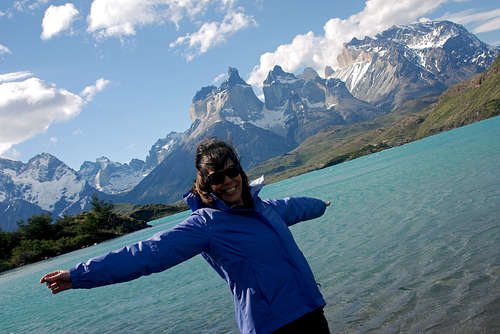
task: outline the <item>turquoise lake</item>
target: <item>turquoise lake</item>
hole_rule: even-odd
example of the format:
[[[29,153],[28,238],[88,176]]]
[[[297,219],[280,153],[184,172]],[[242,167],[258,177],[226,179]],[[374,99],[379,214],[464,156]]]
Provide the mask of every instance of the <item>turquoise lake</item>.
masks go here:
[[[291,229],[297,242],[309,261],[327,303],[325,311],[332,333],[500,333],[500,117],[491,119],[338,165],[266,186],[261,193],[261,197],[310,196],[333,202],[323,217],[295,225]],[[198,256],[167,271],[120,284],[88,290],[72,290],[53,296],[44,285],[37,283],[42,275],[53,270],[70,268],[76,263],[148,237],[183,220],[188,212],[152,222],[152,228],[5,273],[0,276],[0,333],[237,333],[231,295],[224,281]]]

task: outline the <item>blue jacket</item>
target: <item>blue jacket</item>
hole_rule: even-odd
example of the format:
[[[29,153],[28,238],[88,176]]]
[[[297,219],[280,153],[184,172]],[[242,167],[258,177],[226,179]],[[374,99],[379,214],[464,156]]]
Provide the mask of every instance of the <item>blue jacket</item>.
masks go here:
[[[311,198],[289,198],[277,200],[261,200],[258,195],[262,185],[252,187],[255,210],[231,209],[224,202],[217,198],[214,208],[204,206],[198,196],[191,194],[185,195],[185,200],[194,212],[186,220],[169,230],[155,234],[150,239],[131,245],[79,264],[70,270],[73,288],[91,288],[109,284],[127,281],[156,272],[160,272],[201,253],[205,259],[228,284],[233,296],[236,316],[239,328],[242,333],[269,333],[319,307],[325,305],[307,261],[295,242],[288,227],[298,222],[319,217],[324,213],[326,206],[323,201]]]

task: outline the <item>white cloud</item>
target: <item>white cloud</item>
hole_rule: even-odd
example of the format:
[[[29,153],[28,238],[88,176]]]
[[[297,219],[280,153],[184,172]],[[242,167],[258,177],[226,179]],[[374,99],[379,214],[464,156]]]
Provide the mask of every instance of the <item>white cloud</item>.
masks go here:
[[[500,16],[499,16],[480,25],[474,28],[473,31],[475,33],[480,33],[493,31],[498,30],[500,30]]]
[[[223,5],[227,1],[221,0],[143,0],[139,1],[135,0],[94,0],[91,6],[90,13],[87,19],[89,32],[94,33],[101,38],[112,37],[119,37],[135,35],[136,31],[136,27],[139,27],[155,23],[163,23],[166,21],[172,22],[178,27],[179,21],[186,16],[192,19],[207,9],[209,5],[222,1]]]
[[[224,73],[222,73],[218,75],[213,79],[212,84],[214,84],[214,85],[222,81],[226,76],[226,74]]]
[[[449,20],[461,24],[466,24],[478,22],[482,22],[500,17],[500,9],[490,10],[492,11],[477,12],[473,10],[467,10],[455,13],[447,13],[438,20]]]
[[[24,12],[26,8],[30,10],[34,10],[39,8],[42,7],[40,6],[49,2],[49,0],[16,0],[13,4],[13,8],[16,10],[20,12]]]
[[[16,1],[15,1],[13,5],[14,9],[16,9],[18,11],[22,12],[24,10],[24,6],[27,1],[28,0],[18,0]]]
[[[29,9],[33,10],[37,9],[42,5],[47,3],[51,0],[37,0],[28,6]]]
[[[99,78],[94,85],[91,85],[84,88],[80,94],[87,102],[91,101],[96,94],[104,89],[110,82],[109,80],[106,80],[102,78]]]
[[[78,115],[85,102],[80,96],[63,89],[56,88],[55,85],[46,83],[38,78],[34,77],[26,78],[30,72],[15,72],[0,75],[0,124],[2,124],[2,130],[0,133],[0,155],[9,151],[13,145],[17,144],[47,130],[52,123],[68,120]]]
[[[0,56],[6,54],[12,54],[11,50],[7,47],[1,44],[0,45]]]
[[[42,23],[42,30],[41,39],[45,40],[49,39],[62,32],[66,30],[70,29],[72,23],[75,19],[79,13],[78,11],[72,3],[67,3],[61,6],[57,6],[51,5],[45,12],[44,17]]]
[[[21,71],[17,72],[8,73],[4,74],[0,74],[0,84],[6,82],[20,80],[29,77],[33,76],[33,73],[32,73],[28,71]]]
[[[50,137],[49,139],[50,143],[55,144],[58,142],[58,138],[56,137]]]
[[[72,135],[78,136],[76,135],[82,135],[83,133],[84,132],[80,129],[76,129],[72,131]]]
[[[195,56],[207,52],[207,50],[226,41],[226,38],[238,31],[257,24],[253,17],[247,15],[240,11],[229,11],[221,23],[213,22],[203,24],[197,32],[180,37],[174,42],[170,43],[170,47],[175,47],[180,45],[187,44],[189,49],[194,50],[186,55],[187,60],[190,61]]]
[[[452,0],[367,0],[364,9],[360,12],[346,19],[332,18],[324,25],[324,36],[315,36],[313,32],[296,36],[290,44],[281,45],[273,52],[269,52],[261,55],[259,64],[255,66],[247,82],[260,88],[268,72],[276,65],[281,65],[285,71],[293,72],[304,66],[311,66],[320,72],[328,65],[337,69],[337,55],[341,52],[343,43],[350,41],[354,36],[361,39],[367,36],[372,36],[394,25],[416,22],[422,16],[433,11],[441,5]]]
[[[5,151],[3,151],[3,153],[0,153],[0,158],[8,159],[13,160],[17,160],[21,157],[21,153],[13,148],[12,148]],[[0,145],[0,152],[2,152],[1,150],[1,142]]]

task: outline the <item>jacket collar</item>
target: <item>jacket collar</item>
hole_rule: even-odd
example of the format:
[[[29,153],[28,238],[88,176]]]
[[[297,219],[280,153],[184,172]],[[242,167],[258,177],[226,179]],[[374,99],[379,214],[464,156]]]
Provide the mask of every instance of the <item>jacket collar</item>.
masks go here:
[[[201,200],[199,196],[190,192],[188,192],[182,196],[186,203],[193,212],[201,208],[207,207]],[[264,176],[262,176],[257,179],[250,182],[250,192],[253,198],[255,199],[264,186]],[[215,198],[215,204],[214,208],[226,211],[231,209],[228,205],[212,193],[209,195]]]

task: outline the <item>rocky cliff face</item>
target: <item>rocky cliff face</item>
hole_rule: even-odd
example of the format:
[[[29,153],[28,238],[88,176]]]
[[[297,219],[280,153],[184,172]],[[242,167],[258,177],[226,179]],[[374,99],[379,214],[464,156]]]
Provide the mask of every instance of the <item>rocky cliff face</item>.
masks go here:
[[[487,45],[468,32],[463,26],[446,21],[422,23],[405,26],[396,26],[372,38],[367,37],[362,40],[354,39],[345,45],[343,52],[337,57],[339,69],[332,74],[328,69],[330,75],[345,82],[348,89],[355,97],[380,107],[388,111],[400,105],[409,99],[441,93],[450,85],[469,79],[474,75],[486,70],[494,60],[497,50]]]
[[[190,116],[193,124],[199,124],[189,134],[189,138],[195,138],[200,136],[205,130],[217,122],[226,121],[238,125],[253,121],[261,116],[263,103],[257,98],[251,86],[241,79],[236,69],[230,67],[228,71],[228,75],[225,81],[221,84],[219,88],[212,86],[205,87],[196,94],[190,109]]]
[[[303,74],[296,76],[291,73],[284,72],[281,67],[275,66],[264,82],[263,90],[266,103],[263,117],[255,123],[264,128],[268,128],[276,133],[284,136],[292,143],[296,145],[323,128],[332,125],[348,124],[371,119],[381,114],[381,111],[372,105],[356,98],[347,90],[343,82],[335,78],[323,79],[312,68],[306,68]]]
[[[172,152],[177,149],[179,144],[184,138],[184,133],[171,132],[164,138],[158,139],[154,145],[151,148],[146,159],[144,167],[143,166],[144,171],[151,171],[160,163]],[[144,175],[148,173],[143,172]]]

